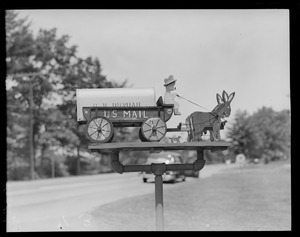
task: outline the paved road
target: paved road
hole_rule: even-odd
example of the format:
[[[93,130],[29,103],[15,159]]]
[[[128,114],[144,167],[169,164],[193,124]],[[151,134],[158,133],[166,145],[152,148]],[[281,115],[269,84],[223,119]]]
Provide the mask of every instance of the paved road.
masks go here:
[[[136,173],[125,173],[121,175],[116,173],[104,174],[88,176],[72,177],[33,181],[7,182],[7,231],[52,231],[67,230],[71,231],[82,230],[98,230],[94,224],[91,217],[90,212],[101,205],[118,200],[148,193],[154,193],[154,185],[143,183],[141,177]],[[223,165],[206,165],[200,173],[200,178],[206,178],[220,170],[233,166],[227,166]],[[171,185],[164,185],[164,190],[184,185],[184,182]]]

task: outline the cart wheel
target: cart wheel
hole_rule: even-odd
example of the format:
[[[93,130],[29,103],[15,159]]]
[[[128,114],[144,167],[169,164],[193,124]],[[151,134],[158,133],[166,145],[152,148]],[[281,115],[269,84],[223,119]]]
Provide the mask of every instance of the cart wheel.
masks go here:
[[[141,127],[141,137],[144,138],[144,139],[140,139],[143,141],[145,139],[147,141],[160,141],[165,135],[167,131],[166,123],[160,118],[158,117],[151,117],[153,118],[149,118],[145,121],[143,123]]]
[[[95,116],[89,120],[86,126],[86,133],[87,137],[91,142],[98,143],[102,143],[111,142],[113,138],[114,133],[113,130],[113,126],[112,122],[105,117],[101,116]]]

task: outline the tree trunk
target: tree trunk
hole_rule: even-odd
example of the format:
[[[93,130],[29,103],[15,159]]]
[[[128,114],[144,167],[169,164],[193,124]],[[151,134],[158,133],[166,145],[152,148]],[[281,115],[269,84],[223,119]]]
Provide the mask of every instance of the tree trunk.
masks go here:
[[[80,158],[80,148],[81,147],[77,146],[77,152],[76,167],[76,174],[79,175],[81,174]]]

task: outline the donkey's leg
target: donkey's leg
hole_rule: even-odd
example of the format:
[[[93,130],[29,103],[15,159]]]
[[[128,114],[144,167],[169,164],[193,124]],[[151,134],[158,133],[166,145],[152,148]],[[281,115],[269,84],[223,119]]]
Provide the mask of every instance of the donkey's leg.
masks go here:
[[[199,126],[198,124],[197,129],[195,133],[196,135],[197,140],[196,138],[197,141],[202,141],[203,129],[205,128],[203,126]]]
[[[220,139],[220,126],[219,128],[218,124],[215,124],[213,127],[213,133],[214,139],[215,141],[219,141]]]
[[[213,130],[209,130],[210,134],[210,140],[213,141],[215,140],[214,135],[214,131]]]
[[[194,133],[194,135],[191,141],[193,142],[198,141],[202,140],[201,139],[201,134],[199,133]]]
[[[201,133],[198,133],[197,137],[197,141],[202,141],[202,138],[203,132],[199,132]]]
[[[190,127],[189,140],[190,141],[192,142],[195,141],[195,128],[193,122],[192,114],[193,115],[192,113],[191,115],[187,117],[186,122],[187,122],[189,127]]]
[[[221,139],[220,134],[220,129],[219,126],[216,132],[216,137],[219,141]]]

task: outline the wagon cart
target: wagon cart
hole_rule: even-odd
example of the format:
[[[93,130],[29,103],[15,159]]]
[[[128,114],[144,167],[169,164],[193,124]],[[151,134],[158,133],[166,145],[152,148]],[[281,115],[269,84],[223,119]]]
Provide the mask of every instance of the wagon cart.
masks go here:
[[[154,104],[152,98],[156,96],[153,88],[134,89],[120,88],[111,88],[109,89],[77,89],[77,116],[79,124],[86,124],[86,134],[88,139],[94,143],[107,143],[112,141],[115,127],[140,127],[139,134],[141,141],[157,142],[164,138],[168,130],[166,123],[172,116],[174,104],[164,104],[161,96]],[[107,91],[111,92],[108,95]]]

